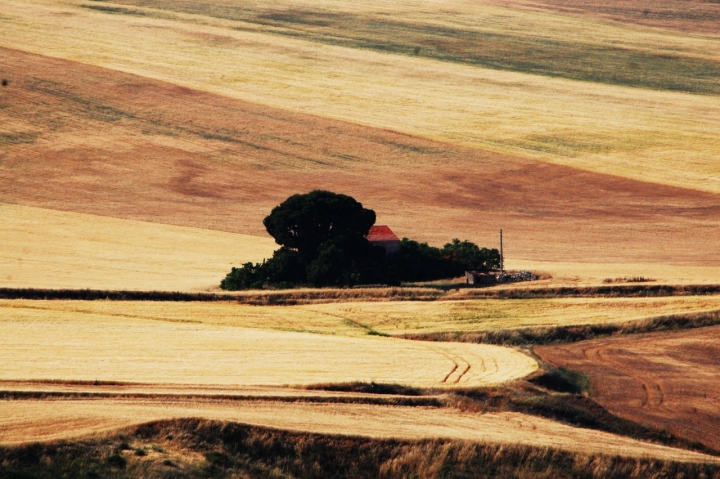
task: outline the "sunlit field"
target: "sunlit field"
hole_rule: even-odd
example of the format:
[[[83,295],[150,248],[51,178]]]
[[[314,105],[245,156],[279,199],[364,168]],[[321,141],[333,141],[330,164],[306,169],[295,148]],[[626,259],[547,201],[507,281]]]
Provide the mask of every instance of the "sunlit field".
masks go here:
[[[0,293],[11,299],[0,299],[0,479],[20,477],[169,477],[306,477],[286,465],[321,469],[320,442],[331,442],[338,452],[353,441],[368,441],[357,452],[377,451],[388,477],[459,477],[458,464],[500,465],[490,477],[561,477],[559,470],[589,477],[690,477],[693,469],[717,478],[720,460],[710,455],[720,442],[716,400],[719,295],[712,295],[720,281],[720,3],[659,0],[645,6],[630,0],[402,0],[397,2],[312,0],[0,0]],[[278,247],[263,227],[263,218],[289,195],[322,189],[353,196],[399,236],[439,246],[459,237],[495,249],[502,228],[506,269],[536,272],[539,281],[475,288],[454,277],[432,283],[225,293],[218,286],[231,268],[268,259]],[[193,298],[199,301],[110,301],[127,298],[131,290],[136,298]],[[74,474],[58,473],[63,455],[73,455]],[[706,296],[608,297],[619,294],[694,294]],[[246,427],[213,419],[272,429],[232,435]],[[73,441],[65,445],[25,446],[26,442]],[[336,454],[351,470],[353,455]],[[504,291],[554,287],[545,292]]]
[[[299,403],[281,404],[268,402],[186,401],[137,400],[101,400],[53,401],[50,405],[36,401],[0,402],[0,444],[74,437],[126,427],[142,421],[201,416],[212,419],[226,420],[298,431],[398,439],[454,438],[478,442],[490,442],[508,445],[524,444],[593,453],[699,462],[716,462],[717,458],[698,453],[651,444],[607,433],[572,427],[544,419],[515,413],[491,413],[479,415],[452,409],[413,407],[390,407],[355,404],[339,404],[317,405]]]
[[[269,257],[277,246],[272,239],[245,235],[67,212],[60,212],[16,205],[0,204],[0,242],[3,246],[0,255],[0,286],[47,288],[141,289],[152,290],[193,290],[215,288],[232,266]]]
[[[720,310],[720,296],[697,297],[639,298],[578,298],[511,300],[479,300],[419,302],[358,302],[287,306],[254,306],[231,303],[104,301],[44,301],[0,300],[0,310],[5,317],[76,319],[90,325],[94,321],[109,325],[114,322],[122,325],[123,320],[164,322],[169,324],[246,328],[357,337],[380,333],[394,335],[400,334],[463,331],[467,332],[532,327],[601,324],[645,319],[663,315]]]
[[[633,337],[594,340],[564,345],[539,347],[534,349],[544,360],[589,374],[593,384],[593,397],[611,412],[644,424],[649,424],[702,443],[716,449],[720,446],[720,418],[717,411],[720,401],[717,384],[717,373],[719,352],[720,327],[715,326],[690,331],[657,333]]]
[[[175,322],[133,317],[118,310],[121,316],[43,310],[31,308],[6,308],[0,320],[0,360],[3,364],[0,380],[58,380],[109,381],[214,385],[300,385],[357,381],[395,383],[426,387],[464,387],[497,384],[527,375],[537,369],[536,361],[522,353],[505,347],[456,343],[429,343],[387,338],[353,338],[292,332],[268,331],[195,322]]]
[[[236,9],[231,3],[173,2],[136,2],[144,7],[114,7],[101,1],[89,5],[71,0],[22,2],[3,0],[0,39],[2,45],[116,69],[250,101],[390,129],[466,146],[513,154],[615,175],[720,193],[714,155],[718,147],[716,120],[720,115],[717,54],[720,42],[714,37],[698,37],[544,13],[450,2],[421,7],[409,2],[386,8],[364,2],[350,11],[328,4],[276,4],[259,9]],[[444,31],[469,30],[470,46],[443,39]],[[551,57],[541,66],[523,63],[522,57],[538,52]],[[360,16],[355,30],[345,24],[354,15]],[[402,39],[398,47],[389,44],[389,35]],[[469,19],[486,27],[472,26]]]

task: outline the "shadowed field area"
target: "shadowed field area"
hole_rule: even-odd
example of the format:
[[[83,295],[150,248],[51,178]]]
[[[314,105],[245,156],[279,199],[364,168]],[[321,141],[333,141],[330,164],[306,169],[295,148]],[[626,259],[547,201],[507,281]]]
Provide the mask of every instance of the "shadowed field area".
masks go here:
[[[320,187],[351,194],[378,212],[380,223],[390,224],[398,234],[442,244],[456,235],[494,246],[497,226],[504,226],[508,240],[507,258],[542,258],[549,261],[622,262],[623,266],[610,275],[643,271],[642,262],[711,266],[718,260],[702,253],[714,249],[720,236],[720,199],[718,195],[640,182],[469,149],[377,129],[275,109],[95,67],[3,49],[0,65],[13,82],[0,93],[0,133],[0,200],[57,209],[263,236],[262,218],[287,195]],[[695,272],[687,280],[697,282],[706,273]],[[35,238],[46,235],[39,223]],[[238,248],[238,263],[246,258]]]
[[[260,426],[315,433],[401,439],[448,438],[477,442],[553,448],[589,454],[620,455],[626,457],[652,457],[660,460],[720,463],[720,459],[702,454],[639,441],[603,432],[571,427],[546,419],[515,413],[472,413],[446,408],[372,406],[359,404],[283,404],[263,401],[243,402],[204,401],[195,399],[191,402],[139,400],[97,400],[45,401],[0,401],[0,444],[4,445],[43,440],[70,438],[122,428],[148,421],[198,416],[208,419],[240,422]]]
[[[383,479],[427,479],[450,476],[468,478],[503,477],[543,478],[547,477],[590,478],[623,477],[703,477],[714,479],[720,474],[717,464],[681,463],[649,457],[640,459],[520,445],[488,444],[452,439],[409,440],[379,439],[281,431],[220,421],[186,419],[155,422],[125,429],[112,434],[76,441],[0,448],[1,474],[32,479],[44,478],[48,472],[56,475],[154,479],[167,477],[184,478],[216,477],[257,479],[275,476],[298,478],[335,477],[375,477]]]
[[[720,327],[713,327],[683,332],[654,334],[588,341],[568,345],[535,347],[535,352],[551,363],[565,366],[588,374],[592,382],[592,396],[614,414],[639,422],[649,424],[714,448],[720,447],[720,435],[718,379]]]
[[[656,27],[696,34],[720,35],[720,3],[710,0],[696,0],[692,1],[678,0],[655,0],[651,2],[639,2],[632,0],[593,1],[581,0],[535,0],[529,1],[519,0],[510,4],[522,5],[532,8],[542,8],[554,11],[612,20],[624,23]],[[507,1],[502,3],[507,6]]]

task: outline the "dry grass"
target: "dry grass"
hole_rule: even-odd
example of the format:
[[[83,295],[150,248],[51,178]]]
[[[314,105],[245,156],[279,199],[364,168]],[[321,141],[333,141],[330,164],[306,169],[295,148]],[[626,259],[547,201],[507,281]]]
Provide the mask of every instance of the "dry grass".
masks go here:
[[[530,157],[605,173],[720,193],[712,159],[718,139],[714,121],[720,115],[717,97],[617,87],[510,72],[326,44],[256,31],[242,31],[248,25],[240,21],[173,14],[157,18],[151,15],[124,15],[79,8],[76,1],[52,2],[41,0],[31,2],[3,1],[2,45],[113,68],[246,100],[404,132],[461,145]],[[606,40],[619,38],[617,47],[657,52],[661,56],[680,54],[689,61],[718,51],[718,41],[602,24],[583,19],[500,8],[491,22],[501,31],[514,21],[525,28],[520,35],[552,30],[554,36],[577,37],[580,50],[606,46]],[[438,11],[425,9],[415,14],[417,22],[431,23]],[[471,7],[450,4],[448,11],[470,9],[462,21],[478,12]],[[403,4],[391,13],[398,15],[413,7]],[[356,8],[371,11],[379,7],[366,3]],[[333,8],[318,2],[317,7]]]
[[[716,94],[720,92],[720,65],[706,49],[717,49],[718,43],[650,31],[639,32],[589,21],[581,22],[564,16],[489,7],[477,8],[455,2],[447,2],[441,14],[432,15],[422,2],[395,3],[390,6],[374,1],[360,2],[347,6],[325,1],[279,2],[255,6],[229,1],[118,0],[112,3],[153,8],[122,8],[100,4],[82,6],[102,13],[148,16],[167,16],[167,11],[191,14],[238,22],[237,29],[269,33],[325,44],[419,57],[502,70],[525,72],[547,76],[656,89]],[[538,23],[553,27],[537,31]],[[508,16],[515,22],[510,26]]]
[[[0,204],[0,222],[4,225],[0,234],[3,252],[0,262],[0,285],[18,287],[118,288],[133,289],[197,290],[215,287],[232,266],[248,261],[258,261],[270,256],[277,246],[272,239],[236,234],[66,212],[59,212],[23,206]]]
[[[358,381],[392,383],[424,387],[467,387],[501,383],[527,375],[537,369],[537,362],[520,352],[504,347],[451,343],[427,343],[375,337],[355,338],[292,332],[267,331],[215,324],[204,324],[200,314],[194,320],[178,318],[174,321],[161,321],[146,317],[137,317],[117,309],[111,314],[36,309],[31,305],[20,309],[9,303],[0,320],[0,361],[3,365],[0,380],[86,380],[233,386],[303,384]],[[224,316],[225,322],[233,316]]]
[[[79,321],[87,325],[96,320],[103,324],[146,321],[158,321],[173,324],[201,324],[206,326],[248,328],[348,336],[365,336],[376,333],[389,334],[491,331],[520,328],[619,323],[640,320],[665,315],[702,312],[720,309],[720,297],[714,296],[696,297],[634,298],[573,298],[517,300],[489,300],[422,302],[352,302],[291,306],[253,306],[221,302],[203,303],[123,301],[65,301],[1,300],[0,307],[3,317],[56,318]]]
[[[720,401],[717,370],[718,366],[720,327],[713,327],[673,333],[657,333],[638,336],[601,339],[565,345],[536,347],[535,352],[549,362],[584,372],[590,376],[592,384],[592,396],[614,414],[659,428],[717,449],[720,445],[720,422],[718,418],[718,405]]]
[[[720,304],[720,297],[685,297],[651,299],[637,298],[572,298],[545,300],[495,300],[473,301],[448,301],[428,303],[364,303],[330,304],[303,308],[334,315],[343,320],[361,324],[374,330],[389,334],[424,333],[451,331],[460,331],[464,332],[546,326],[559,326],[621,322],[674,313],[703,311],[717,309]]]
[[[232,421],[296,431],[398,439],[449,438],[513,445],[519,444],[553,448],[588,453],[599,453],[629,457],[653,457],[658,459],[697,462],[719,462],[716,458],[697,453],[643,442],[607,433],[566,426],[553,421],[516,413],[494,413],[480,414],[463,412],[459,410],[415,407],[396,407],[361,405],[337,405],[280,404],[271,402],[254,402],[245,404],[197,401],[189,404],[178,401],[159,402],[135,400],[79,400],[75,401],[3,401],[0,410],[0,443],[5,444],[76,437],[125,427],[151,420],[193,417]]]
[[[534,8],[542,8],[579,15],[584,15],[632,24],[637,24],[681,31],[693,34],[720,35],[720,8],[716,2],[706,1],[686,2],[682,0],[660,0],[649,3],[641,3],[630,0],[596,1],[579,0],[556,0],[528,1],[520,0],[510,3]],[[507,1],[502,4],[508,5]]]
[[[0,472],[11,477],[113,477],[125,479],[160,479],[170,477],[202,478],[206,477],[260,479],[272,477],[314,478],[321,477],[375,477],[379,479],[433,479],[450,476],[470,479],[492,477],[521,477],[527,479],[558,477],[591,479],[613,477],[656,479],[671,477],[700,477],[715,479],[720,476],[718,464],[664,461],[652,457],[642,458],[622,457],[593,453],[589,454],[515,444],[488,444],[452,439],[401,440],[340,436],[280,431],[262,427],[198,419],[181,419],[155,422],[125,429],[112,434],[76,441],[0,448]],[[145,454],[139,457],[131,448],[140,448]]]
[[[529,259],[521,259],[511,258],[507,263],[509,268],[529,270],[539,272],[548,272],[552,275],[551,279],[533,283],[510,285],[506,288],[514,287],[557,286],[583,286],[604,284],[604,278],[631,277],[648,277],[653,279],[655,284],[691,284],[718,283],[718,269],[713,266],[692,265],[654,264],[649,261],[645,263],[636,263],[632,262],[622,263],[609,262],[605,263],[596,262],[540,261]]]
[[[62,210],[265,236],[261,218],[288,195],[320,187],[350,194],[377,211],[380,222],[390,224],[399,235],[442,244],[457,236],[490,246],[496,245],[499,225],[505,230],[508,266],[519,267],[519,258],[547,260],[536,267],[552,273],[554,283],[575,284],[595,275],[600,282],[604,277],[650,275],[660,281],[683,282],[718,281],[716,259],[702,252],[715,249],[720,232],[717,195],[639,182],[470,149],[378,129],[262,106],[105,69],[5,49],[0,56],[0,70],[12,80],[9,87],[0,91],[0,120],[15,136],[4,143],[0,180],[3,201]]]

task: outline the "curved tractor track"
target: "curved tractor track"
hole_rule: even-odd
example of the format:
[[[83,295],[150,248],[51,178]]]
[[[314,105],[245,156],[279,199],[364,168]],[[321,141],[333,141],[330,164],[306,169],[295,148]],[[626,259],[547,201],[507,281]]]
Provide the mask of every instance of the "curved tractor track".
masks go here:
[[[651,425],[676,435],[700,442],[715,449],[720,449],[720,346],[720,326],[713,326],[684,332],[660,333],[587,341],[564,345],[536,347],[535,351],[541,358],[555,365],[567,367],[587,374],[591,377],[592,396],[613,413],[637,422]]]

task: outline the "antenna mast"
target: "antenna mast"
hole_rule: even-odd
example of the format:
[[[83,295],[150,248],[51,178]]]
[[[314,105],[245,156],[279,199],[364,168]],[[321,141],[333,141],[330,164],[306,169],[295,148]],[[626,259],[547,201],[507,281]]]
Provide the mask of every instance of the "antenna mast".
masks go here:
[[[501,272],[504,272],[504,263],[503,244],[503,233],[501,228],[500,230],[500,266]]]

